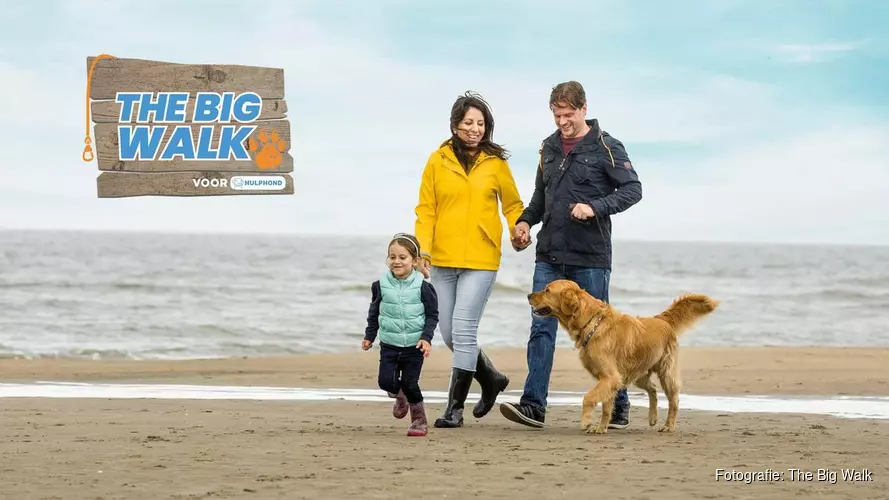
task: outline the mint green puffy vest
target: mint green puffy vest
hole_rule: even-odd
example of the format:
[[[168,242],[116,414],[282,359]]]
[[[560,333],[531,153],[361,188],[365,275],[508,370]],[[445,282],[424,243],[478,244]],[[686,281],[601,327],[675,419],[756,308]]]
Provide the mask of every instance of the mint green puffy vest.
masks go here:
[[[391,272],[386,272],[380,280],[381,298],[379,321],[379,342],[398,347],[416,346],[419,340],[425,325],[425,310],[421,297],[422,275],[414,269],[409,276],[402,280],[397,279]]]

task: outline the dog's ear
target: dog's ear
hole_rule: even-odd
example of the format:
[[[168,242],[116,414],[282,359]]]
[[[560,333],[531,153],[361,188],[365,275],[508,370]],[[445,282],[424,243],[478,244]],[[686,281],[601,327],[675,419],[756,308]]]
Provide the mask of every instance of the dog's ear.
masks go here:
[[[579,300],[578,291],[573,289],[567,289],[561,295],[560,308],[563,313],[570,316],[574,315],[579,305]]]

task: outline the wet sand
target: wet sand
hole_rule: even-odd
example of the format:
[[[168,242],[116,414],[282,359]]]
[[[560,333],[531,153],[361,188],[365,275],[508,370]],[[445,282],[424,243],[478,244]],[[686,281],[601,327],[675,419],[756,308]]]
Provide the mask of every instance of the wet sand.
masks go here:
[[[4,499],[391,498],[638,498],[642,499],[729,498],[885,498],[889,468],[889,421],[840,419],[827,416],[680,411],[677,432],[666,436],[647,426],[645,406],[634,406],[629,429],[590,437],[579,431],[579,407],[551,407],[544,430],[525,428],[504,420],[496,409],[479,421],[468,412],[464,429],[433,429],[425,439],[404,436],[408,421],[393,419],[388,403],[266,401],[133,400],[17,398],[0,400],[0,475]],[[275,358],[152,362],[0,359],[0,382],[64,381],[375,388],[378,350],[367,352]],[[885,365],[889,349],[775,348],[689,349],[682,351],[683,393],[706,395],[889,395]],[[558,351],[550,390],[586,390],[593,381],[580,367],[572,350]],[[446,390],[450,354],[437,345],[422,374],[423,389]],[[510,390],[520,390],[526,371],[523,350],[490,351],[489,355],[512,380]],[[782,473],[779,479],[752,482],[717,480],[717,470]],[[869,480],[844,481],[842,469],[870,470]],[[838,473],[835,481],[817,479],[818,468]],[[428,407],[429,422],[441,413],[443,404]],[[801,477],[794,477],[790,469],[801,469]]]

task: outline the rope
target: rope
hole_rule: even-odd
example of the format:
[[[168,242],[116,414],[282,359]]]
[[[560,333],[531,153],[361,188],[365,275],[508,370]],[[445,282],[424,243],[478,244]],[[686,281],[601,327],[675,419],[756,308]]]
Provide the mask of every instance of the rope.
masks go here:
[[[92,141],[90,135],[91,116],[90,101],[90,95],[91,83],[94,70],[99,60],[107,58],[114,58],[116,57],[106,54],[100,54],[94,59],[88,72],[88,76],[86,90],[86,109],[85,132],[85,140],[84,138],[85,147],[82,156],[83,161],[88,162],[92,161],[95,156],[91,145]]]

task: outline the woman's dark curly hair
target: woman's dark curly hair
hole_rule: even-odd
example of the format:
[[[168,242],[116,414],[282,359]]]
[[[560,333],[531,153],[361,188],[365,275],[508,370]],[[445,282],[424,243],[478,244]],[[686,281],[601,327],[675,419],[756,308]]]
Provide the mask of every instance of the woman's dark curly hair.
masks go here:
[[[482,113],[485,124],[485,131],[479,145],[478,150],[505,160],[510,156],[503,147],[492,140],[494,129],[494,119],[488,103],[478,94],[472,91],[468,91],[458,98],[452,106],[450,118],[450,127],[452,135],[443,145],[450,142],[456,156],[466,171],[475,159],[469,152],[465,143],[457,136],[456,131],[458,125],[464,118],[469,108],[475,108]]]

